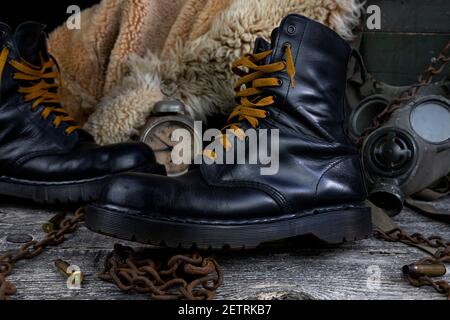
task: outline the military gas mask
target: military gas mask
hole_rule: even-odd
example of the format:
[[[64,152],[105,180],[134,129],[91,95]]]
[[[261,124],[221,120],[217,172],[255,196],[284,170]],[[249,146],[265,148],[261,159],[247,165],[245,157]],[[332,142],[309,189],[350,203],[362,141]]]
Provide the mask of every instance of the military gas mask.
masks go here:
[[[362,140],[361,157],[369,189],[369,200],[392,216],[398,213],[402,210],[405,198],[426,188],[450,172],[450,84],[447,80],[421,88],[413,99],[402,102],[389,118]],[[370,95],[365,98],[353,109],[349,121],[349,135],[356,140],[362,136],[365,129],[371,126],[375,117],[382,112],[399,93],[406,88],[394,87],[378,82]]]

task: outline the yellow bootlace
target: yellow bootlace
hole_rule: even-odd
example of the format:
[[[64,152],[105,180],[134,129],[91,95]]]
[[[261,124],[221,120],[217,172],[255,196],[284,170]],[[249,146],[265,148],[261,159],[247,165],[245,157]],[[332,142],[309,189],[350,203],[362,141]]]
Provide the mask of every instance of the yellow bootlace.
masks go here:
[[[74,122],[75,120],[67,114],[65,110],[61,107],[56,107],[46,106],[46,104],[61,105],[61,103],[57,92],[58,88],[56,81],[59,77],[59,73],[56,69],[56,64],[53,60],[45,61],[41,58],[42,62],[40,70],[30,65],[26,62],[21,62],[12,60],[8,63],[19,72],[13,74],[13,79],[18,80],[30,81],[32,85],[25,87],[19,87],[19,92],[24,94],[24,101],[27,102],[33,101],[32,108],[30,109],[34,110],[40,105],[44,105],[45,107],[41,113],[41,115],[45,120],[53,113],[56,115],[53,121],[53,125],[57,128],[64,122]],[[0,54],[0,77],[3,73],[3,70],[6,64],[9,52],[8,48],[4,48]],[[72,125],[65,130],[66,134],[70,134],[81,127],[76,125]],[[49,83],[44,80],[54,80]]]
[[[234,108],[227,121],[228,123],[221,131],[228,130],[240,139],[244,139],[245,135],[243,131],[240,127],[241,121],[246,121],[254,128],[259,127],[259,120],[267,117],[267,111],[261,109],[272,105],[275,101],[273,96],[262,96],[263,92],[263,88],[272,87],[277,87],[282,84],[280,79],[274,77],[266,78],[265,75],[285,70],[290,77],[291,87],[296,87],[295,76],[295,66],[290,44],[285,44],[286,61],[280,61],[269,64],[258,64],[272,54],[273,50],[266,51],[254,54],[247,54],[235,61],[232,65],[232,71],[240,77],[234,88],[236,96],[239,100],[239,104]],[[225,132],[219,138],[223,147],[228,151],[231,145]],[[217,156],[214,151],[206,149],[203,153],[208,157],[214,160]],[[237,122],[230,122],[237,117]]]

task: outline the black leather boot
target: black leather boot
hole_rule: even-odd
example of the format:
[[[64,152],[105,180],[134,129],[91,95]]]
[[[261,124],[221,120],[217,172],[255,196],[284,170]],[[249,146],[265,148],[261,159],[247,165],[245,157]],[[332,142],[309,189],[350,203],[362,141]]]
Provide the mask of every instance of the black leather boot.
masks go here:
[[[19,26],[14,34],[6,24],[0,23],[0,194],[29,199],[39,202],[59,202],[63,203],[85,201],[97,198],[102,188],[113,174],[133,170],[141,170],[147,172],[159,172],[159,166],[155,165],[154,153],[144,144],[125,144],[102,147],[95,144],[92,137],[80,129],[66,113],[59,103],[57,92],[58,88],[57,81],[58,74],[54,61],[47,52],[44,25],[29,22]]]
[[[234,70],[243,77],[236,87],[239,104],[229,118],[231,128],[279,129],[279,171],[273,175],[261,175],[261,165],[249,164],[205,164],[183,176],[174,178],[140,174],[127,174],[116,176],[106,188],[100,200],[87,208],[87,226],[92,230],[125,239],[148,243],[189,247],[194,244],[201,248],[229,246],[233,248],[253,247],[263,242],[310,234],[328,243],[339,243],[368,236],[371,232],[371,212],[364,204],[366,191],[357,150],[349,141],[344,132],[344,99],[347,66],[352,53],[349,45],[334,32],[323,25],[298,15],[288,15],[272,34],[271,45],[260,38],[257,43],[257,53],[235,61]]]

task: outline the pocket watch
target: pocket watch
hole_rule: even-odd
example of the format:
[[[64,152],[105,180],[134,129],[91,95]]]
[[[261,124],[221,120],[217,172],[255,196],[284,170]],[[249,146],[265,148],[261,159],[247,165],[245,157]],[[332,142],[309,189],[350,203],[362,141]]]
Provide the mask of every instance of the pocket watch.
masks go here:
[[[140,141],[150,146],[154,153],[158,163],[165,166],[168,176],[176,176],[181,175],[187,172],[199,148],[195,146],[201,146],[201,139],[194,129],[194,120],[186,113],[186,109],[183,103],[177,100],[164,100],[155,104],[152,115],[149,119],[141,132]],[[172,156],[172,152],[175,146],[179,144],[186,144],[190,145],[180,145],[185,150],[190,150],[190,163],[184,163],[178,164],[173,162]],[[186,129],[190,134],[190,139],[178,141],[174,141],[173,136],[173,132],[178,129]]]

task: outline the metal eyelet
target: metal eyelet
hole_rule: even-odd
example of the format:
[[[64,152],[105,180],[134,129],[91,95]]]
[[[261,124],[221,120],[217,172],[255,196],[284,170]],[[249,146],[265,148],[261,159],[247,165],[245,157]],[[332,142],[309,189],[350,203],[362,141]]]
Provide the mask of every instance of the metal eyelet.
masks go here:
[[[290,24],[287,28],[287,33],[290,35],[294,35],[296,32],[296,26],[292,24]]]
[[[280,88],[283,84],[283,80],[282,79],[278,79],[278,86],[280,86]]]

